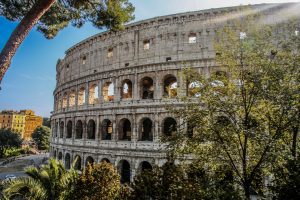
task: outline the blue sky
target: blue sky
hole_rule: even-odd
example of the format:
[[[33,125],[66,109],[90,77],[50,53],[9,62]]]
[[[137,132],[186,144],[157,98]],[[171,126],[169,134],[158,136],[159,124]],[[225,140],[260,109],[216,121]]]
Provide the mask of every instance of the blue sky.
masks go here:
[[[56,74],[55,69],[57,59],[63,57],[65,50],[80,41],[101,31],[93,27],[89,23],[80,29],[69,27],[61,31],[53,40],[46,40],[42,34],[33,29],[18,50],[8,71],[2,82],[2,89],[0,92],[0,110],[9,109],[19,110],[22,109],[32,109],[39,115],[45,116],[49,117],[53,107],[53,91],[55,87],[55,78]],[[261,3],[270,3],[291,2],[283,0],[226,0],[130,0],[136,8],[135,14],[136,18],[135,21],[168,14],[213,8]],[[0,49],[2,49],[9,36],[16,26],[18,22],[11,22],[0,16]]]

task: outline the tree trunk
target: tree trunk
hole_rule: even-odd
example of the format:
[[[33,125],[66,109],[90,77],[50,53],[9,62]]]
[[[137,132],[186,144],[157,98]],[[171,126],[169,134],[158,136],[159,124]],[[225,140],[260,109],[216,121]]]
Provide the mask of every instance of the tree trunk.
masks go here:
[[[13,32],[5,45],[2,50],[0,56],[0,85],[5,74],[11,63],[11,61],[18,48],[28,34],[31,29],[35,26],[39,19],[43,16],[46,11],[50,9],[50,8],[56,0],[40,0],[36,3],[35,3],[28,13],[27,13],[18,25]]]
[[[244,188],[245,198],[246,200],[250,200],[250,192],[251,194],[250,189],[250,184],[246,181],[244,184]]]

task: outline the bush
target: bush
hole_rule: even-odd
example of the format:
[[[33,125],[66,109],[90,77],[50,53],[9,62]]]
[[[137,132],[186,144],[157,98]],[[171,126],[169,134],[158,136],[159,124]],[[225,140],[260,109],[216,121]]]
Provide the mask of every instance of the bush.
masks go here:
[[[22,149],[14,147],[9,147],[11,148],[4,148],[3,151],[3,157],[6,158],[15,156],[19,156],[21,154],[22,150]]]

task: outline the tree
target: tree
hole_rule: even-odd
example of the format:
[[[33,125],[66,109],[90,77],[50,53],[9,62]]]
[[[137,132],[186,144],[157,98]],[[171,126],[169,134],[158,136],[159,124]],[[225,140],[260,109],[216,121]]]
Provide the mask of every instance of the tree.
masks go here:
[[[36,128],[32,135],[32,139],[36,142],[37,145],[39,150],[48,150],[50,146],[50,140],[49,142],[50,136],[50,132],[51,132],[50,128],[49,128],[45,126],[41,126]]]
[[[291,127],[299,113],[299,46],[295,49],[291,49],[287,44],[295,41],[291,39],[295,36],[296,26],[291,22],[285,22],[285,24],[267,25],[262,26],[259,22],[259,16],[240,16],[238,19],[224,26],[217,34],[215,43],[216,61],[223,72],[219,71],[208,78],[189,69],[185,70],[184,75],[187,82],[197,82],[201,83],[197,90],[198,97],[191,98],[183,98],[184,104],[180,109],[170,108],[176,115],[184,120],[185,124],[179,131],[178,135],[163,139],[168,142],[169,150],[178,155],[193,154],[195,158],[213,168],[224,166],[229,166],[233,173],[234,181],[243,189],[244,197],[249,200],[252,192],[264,196],[264,178],[270,173],[272,165],[281,164],[282,155],[289,147],[291,143]]]
[[[3,157],[4,151],[5,149],[10,148],[20,148],[22,143],[22,139],[19,133],[15,133],[13,132],[9,129],[0,129],[0,157]]]
[[[12,21],[21,21],[11,35],[1,52],[0,57],[0,84],[10,64],[12,59],[18,48],[33,27],[37,24],[37,30],[43,33],[46,38],[50,39],[56,36],[57,33],[62,29],[68,26],[70,23],[74,26],[79,28],[86,22],[91,22],[96,27],[101,29],[105,27],[114,30],[122,29],[124,24],[134,19],[133,13],[135,8],[126,0],[32,0],[0,0],[0,15],[1,15]]]
[[[43,126],[47,126],[47,127],[51,128],[51,123],[50,118],[45,118],[47,117],[43,118],[43,123],[42,124]]]
[[[228,170],[220,169],[216,170],[212,173],[211,171],[199,166],[198,163],[183,164],[175,165],[173,161],[169,161],[161,167],[156,166],[151,170],[147,170],[143,171],[136,176],[131,186],[133,188],[129,199],[138,199],[147,200],[154,199],[158,200],[173,199],[221,199],[240,199],[233,184],[233,180],[231,174]]]
[[[291,200],[295,200],[300,198],[300,159],[298,158],[296,159],[290,159],[285,165],[277,167],[276,166],[274,170],[275,178],[273,182],[273,186],[271,186],[271,188],[274,193],[274,199],[283,200],[287,199]]]
[[[82,174],[77,181],[75,185],[74,193],[67,198],[71,199],[86,200],[88,199],[95,200],[97,199],[108,200],[118,199],[121,189],[120,177],[117,171],[112,164],[104,162],[99,163],[101,164],[89,164],[84,170]]]
[[[12,180],[5,183],[3,192],[5,198],[10,199],[22,199],[45,200],[50,200],[65,199],[68,193],[72,191],[74,183],[77,179],[78,175],[76,171],[72,166],[70,170],[66,170],[64,166],[61,162],[54,159],[50,159],[48,165],[43,165],[40,169],[31,167],[26,170],[27,177],[23,177]]]

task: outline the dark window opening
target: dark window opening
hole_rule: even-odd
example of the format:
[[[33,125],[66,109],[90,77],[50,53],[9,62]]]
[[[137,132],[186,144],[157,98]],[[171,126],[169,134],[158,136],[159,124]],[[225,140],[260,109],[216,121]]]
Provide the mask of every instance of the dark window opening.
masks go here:
[[[75,134],[76,137],[74,138],[78,139],[82,139],[83,133],[83,125],[81,120],[79,120],[78,122],[77,120],[76,127],[76,136]]]
[[[142,79],[142,99],[153,99],[154,93],[153,80],[151,78],[147,77],[146,77]]]
[[[130,141],[131,139],[131,133],[132,135],[131,128],[131,124],[129,120],[127,119],[123,119],[122,121],[121,119],[120,125],[119,140],[126,140]]]
[[[120,170],[121,178],[121,182],[122,184],[126,183],[130,183],[131,172],[130,171],[130,165],[128,161],[124,160],[122,161],[121,162]]]
[[[67,126],[67,133],[66,138],[72,138],[72,121],[68,121]]]
[[[89,120],[87,130],[87,139],[95,139],[96,131],[96,124],[94,120]]]
[[[152,121],[148,118],[144,119],[142,122],[141,133],[142,133],[141,137],[141,141],[153,141],[152,126]]]
[[[172,136],[175,132],[176,134],[177,129],[176,127],[177,125],[176,120],[170,117],[169,117],[165,119],[163,126],[163,132],[165,136]]]
[[[112,122],[109,120],[104,120],[102,124],[103,124],[102,127],[102,139],[105,140],[111,140],[111,138],[113,130]]]

